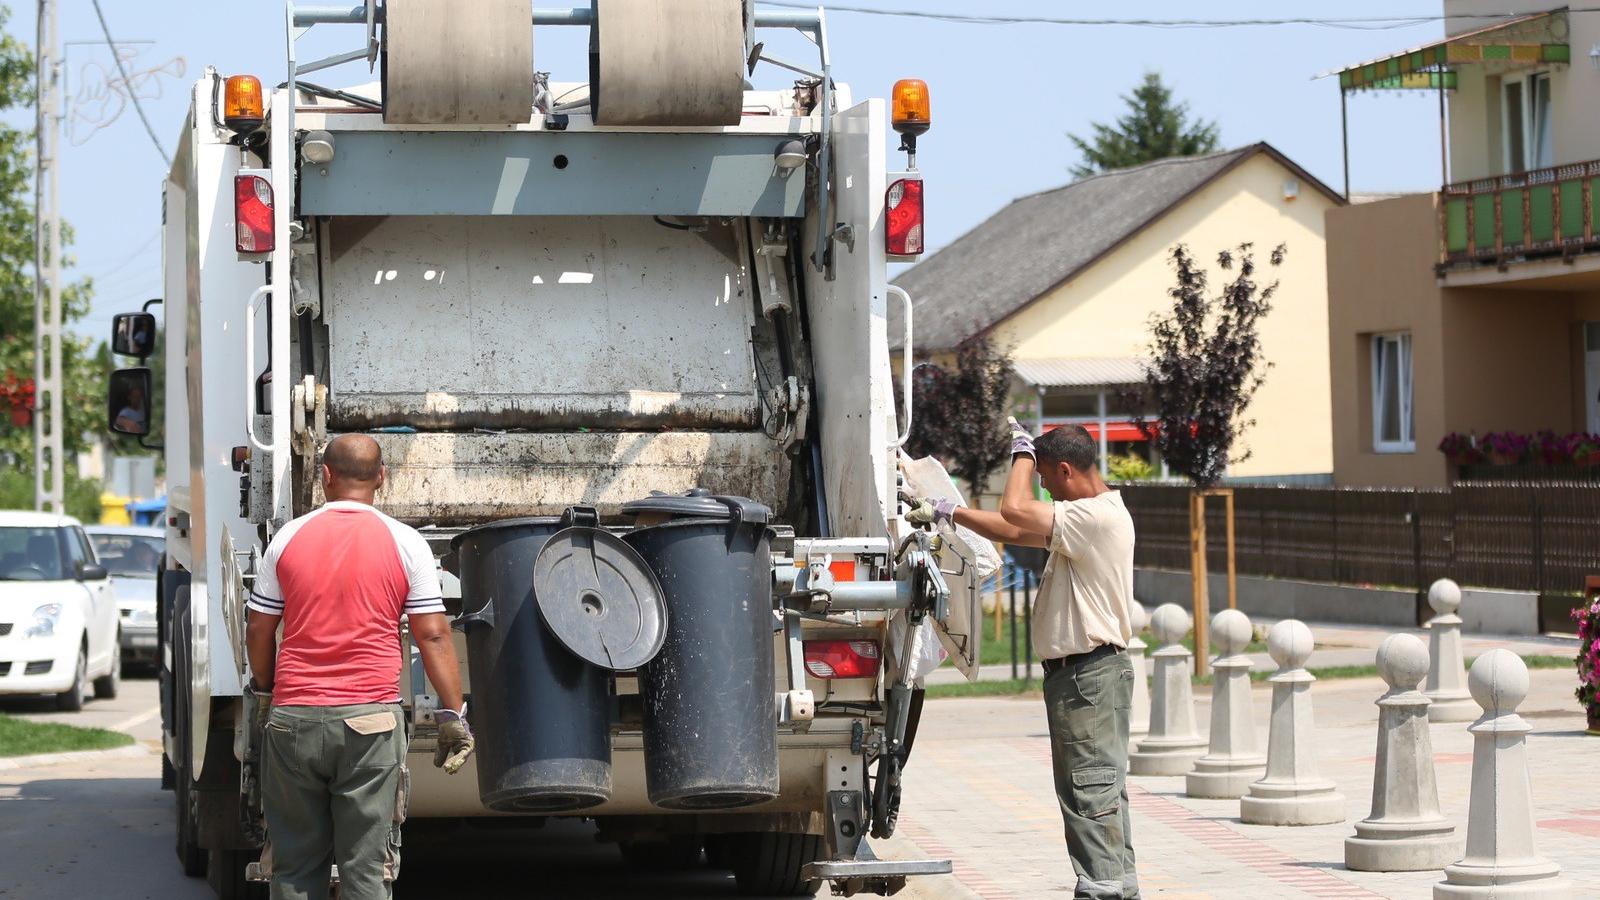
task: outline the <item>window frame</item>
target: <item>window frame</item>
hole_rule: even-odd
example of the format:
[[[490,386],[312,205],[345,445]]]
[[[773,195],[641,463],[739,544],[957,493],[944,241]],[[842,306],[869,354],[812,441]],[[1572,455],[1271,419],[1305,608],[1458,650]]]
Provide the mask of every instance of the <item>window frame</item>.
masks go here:
[[[1414,410],[1414,359],[1411,331],[1395,331],[1371,334],[1369,343],[1371,383],[1372,446],[1373,452],[1387,454],[1416,452],[1416,440]],[[1385,440],[1383,434],[1386,383],[1384,379],[1383,362],[1385,344],[1396,344],[1396,362],[1398,383],[1396,387],[1397,416],[1400,432],[1399,440]]]
[[[1502,76],[1499,101],[1501,126],[1502,167],[1506,175],[1515,175],[1554,166],[1553,108],[1554,102],[1552,70],[1537,70]],[[1541,125],[1551,127],[1550,159],[1539,160]],[[1545,85],[1551,107],[1542,118],[1538,106],[1540,83]],[[1512,121],[1512,111],[1507,101],[1507,91],[1512,88],[1516,90],[1519,109],[1516,123]],[[1512,152],[1514,126],[1522,158],[1514,160]]]

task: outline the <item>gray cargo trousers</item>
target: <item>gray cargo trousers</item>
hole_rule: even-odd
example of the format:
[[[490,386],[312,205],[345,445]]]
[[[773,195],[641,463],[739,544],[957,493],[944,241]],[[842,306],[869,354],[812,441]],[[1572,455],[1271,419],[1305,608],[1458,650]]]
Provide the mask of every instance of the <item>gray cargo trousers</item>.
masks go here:
[[[407,741],[399,704],[367,704],[343,706],[274,706],[264,730],[262,796],[270,853],[272,900],[327,900],[331,865],[338,865],[341,897],[347,900],[388,900],[399,868],[400,833],[409,787],[405,764]]]
[[[1127,653],[1112,647],[1067,658],[1044,678],[1044,693],[1050,734],[1055,787],[1064,822],[1069,856],[1077,878],[1073,897],[1094,900],[1132,900],[1139,897],[1126,786],[1133,670]]]

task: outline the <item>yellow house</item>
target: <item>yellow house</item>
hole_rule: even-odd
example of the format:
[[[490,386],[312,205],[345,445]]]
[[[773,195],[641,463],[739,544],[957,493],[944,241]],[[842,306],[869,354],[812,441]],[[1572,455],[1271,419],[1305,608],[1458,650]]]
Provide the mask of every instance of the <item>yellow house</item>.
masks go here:
[[[1160,465],[1131,419],[1138,413],[1123,398],[1142,381],[1152,317],[1170,312],[1174,278],[1169,253],[1183,243],[1207,266],[1213,294],[1231,277],[1215,265],[1218,252],[1253,243],[1262,284],[1275,278],[1281,283],[1261,327],[1262,351],[1271,368],[1246,415],[1255,422],[1242,436],[1229,477],[1326,483],[1332,470],[1324,216],[1343,199],[1271,146],[1260,143],[1211,155],[1169,159],[1086,178],[1069,185],[1018,199],[896,280],[912,297],[917,358],[940,358],[971,338],[987,334],[997,348],[1010,350],[1018,374],[1016,408],[1031,412],[1038,430],[1066,423],[1083,424],[1101,440],[1102,453],[1133,453]],[[1280,243],[1288,252],[1281,267],[1267,266],[1267,256]]]

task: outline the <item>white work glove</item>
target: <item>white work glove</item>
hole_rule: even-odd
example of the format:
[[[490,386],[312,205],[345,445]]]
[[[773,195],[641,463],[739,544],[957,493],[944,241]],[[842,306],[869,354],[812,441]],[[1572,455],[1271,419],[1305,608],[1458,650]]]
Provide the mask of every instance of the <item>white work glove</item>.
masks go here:
[[[918,527],[943,523],[953,523],[953,513],[957,506],[956,501],[945,498],[905,498],[911,509],[904,515],[907,523]]]
[[[461,711],[442,709],[434,711],[434,718],[438,725],[438,734],[433,764],[452,776],[462,768],[475,749],[475,738],[467,722],[463,717],[465,706]]]
[[[1014,458],[1018,455],[1025,455],[1037,461],[1032,436],[1028,430],[1019,424],[1014,417],[1008,417],[1007,422],[1011,431],[1011,454]]]

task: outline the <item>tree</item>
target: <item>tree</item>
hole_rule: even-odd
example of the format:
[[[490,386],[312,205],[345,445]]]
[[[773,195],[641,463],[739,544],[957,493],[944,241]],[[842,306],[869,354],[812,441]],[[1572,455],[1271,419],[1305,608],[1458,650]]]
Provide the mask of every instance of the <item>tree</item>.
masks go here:
[[[1197,487],[1210,488],[1224,475],[1236,438],[1254,422],[1241,418],[1270,366],[1262,357],[1258,330],[1260,319],[1269,312],[1278,282],[1262,287],[1255,282],[1256,266],[1252,244],[1218,254],[1218,265],[1224,272],[1238,272],[1216,298],[1206,298],[1207,276],[1183,244],[1170,251],[1177,284],[1168,292],[1174,302],[1172,314],[1153,320],[1145,385],[1147,403],[1154,403],[1158,412],[1153,422],[1140,415],[1135,421],[1147,439],[1153,442],[1170,469],[1188,477]],[[1283,262],[1287,247],[1281,244],[1270,253],[1270,264],[1275,268]],[[1249,456],[1247,451],[1234,460],[1241,461]]]
[[[1133,93],[1122,97],[1129,111],[1112,125],[1090,123],[1094,134],[1087,140],[1076,135],[1067,136],[1083,157],[1083,162],[1070,170],[1077,178],[1166,158],[1198,155],[1215,151],[1218,147],[1219,129],[1216,123],[1202,120],[1188,121],[1188,104],[1173,102],[1171,90],[1164,85],[1158,73],[1147,71],[1142,82]]]
[[[1225,472],[1237,437],[1253,423],[1242,416],[1271,364],[1262,359],[1258,328],[1262,317],[1269,313],[1278,282],[1262,287],[1255,281],[1256,267],[1252,245],[1245,242],[1234,253],[1226,250],[1217,255],[1220,269],[1236,273],[1216,298],[1207,299],[1207,275],[1181,243],[1170,252],[1177,283],[1168,293],[1174,301],[1171,314],[1154,319],[1146,375],[1146,403],[1154,403],[1158,411],[1154,422],[1141,415],[1135,420],[1143,435],[1155,445],[1170,468],[1188,477],[1195,486],[1190,499],[1190,544],[1197,675],[1207,667],[1208,585],[1206,575],[1205,499]],[[1231,491],[1227,495],[1230,574],[1233,536]],[[1287,249],[1281,244],[1269,254],[1274,269],[1282,263]]]
[[[30,484],[33,460],[31,415],[14,400],[33,397],[33,267],[34,251],[32,132],[10,126],[18,111],[30,109],[35,99],[34,58],[27,46],[8,33],[0,33],[0,385],[11,386],[0,399],[0,428],[0,464],[25,473]],[[87,446],[86,435],[104,430],[104,378],[87,341],[62,336],[63,436],[67,482],[73,483],[73,457]],[[91,286],[87,280],[62,288],[63,324],[80,319],[88,310]],[[0,29],[9,18],[9,9],[0,4]],[[62,245],[70,244],[71,231],[63,224]]]
[[[991,475],[1010,457],[1005,421],[1014,370],[1008,353],[998,351],[987,337],[978,337],[959,346],[952,366],[921,364],[913,373],[913,404],[912,431],[905,450],[913,456],[936,456],[948,462],[952,474],[967,483],[969,501],[974,502]]]

